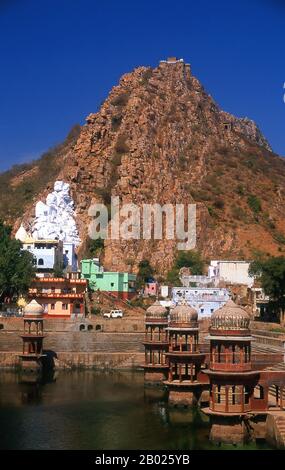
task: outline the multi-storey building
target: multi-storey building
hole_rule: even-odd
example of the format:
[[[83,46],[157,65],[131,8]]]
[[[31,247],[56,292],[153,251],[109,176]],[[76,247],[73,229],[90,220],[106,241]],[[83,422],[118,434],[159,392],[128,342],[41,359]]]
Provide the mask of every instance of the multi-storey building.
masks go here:
[[[23,243],[23,249],[29,251],[34,256],[36,268],[38,273],[52,272],[56,266],[63,266],[63,243],[58,240],[35,240],[32,238],[27,238]]]
[[[166,354],[168,350],[168,333],[167,329],[168,323],[168,314],[167,309],[160,304],[157,300],[154,304],[147,309],[145,317],[145,341],[144,339],[145,355],[144,372],[145,382],[159,382],[167,378],[168,372],[168,363],[166,358]]]
[[[207,384],[207,380],[200,370],[205,360],[205,355],[201,352],[199,344],[199,335],[198,314],[196,310],[188,306],[186,300],[178,306],[174,308],[170,314],[168,330],[169,338],[169,347],[167,357],[169,366],[168,379],[163,383],[167,386],[169,393],[169,403],[174,404],[191,405],[197,403],[201,396],[203,389]]]
[[[125,300],[130,299],[136,294],[135,283],[136,279],[136,275],[125,272],[115,272],[105,271],[103,267],[101,266],[98,257],[93,259],[85,259],[81,261],[82,273],[82,278],[88,280],[90,289],[94,291],[99,291],[108,293],[114,296]]]
[[[209,368],[205,372],[209,378],[210,384],[210,406],[203,411],[210,416],[211,422],[210,439],[216,442],[222,442],[236,444],[250,439],[250,433],[253,429],[248,421],[248,417],[265,420],[269,410],[281,410],[285,405],[284,395],[285,389],[285,373],[282,369],[272,370],[268,369],[260,370],[255,369],[253,357],[251,349],[250,315],[242,308],[230,300],[212,315],[210,330],[210,355]],[[276,401],[272,400],[269,392],[272,387],[276,387]]]
[[[229,291],[223,288],[215,288],[187,287],[174,287],[172,290],[172,299],[175,305],[178,305],[183,300],[185,300],[189,306],[193,307],[199,313],[199,318],[203,318],[210,317],[216,310],[222,306],[229,300],[230,296]]]
[[[44,337],[43,330],[43,307],[33,299],[24,309],[24,330],[21,336],[23,343],[23,350],[20,356],[22,370],[34,371],[42,368],[42,358],[44,357],[43,350],[43,341]]]
[[[56,318],[75,318],[84,316],[85,312],[85,294],[87,290],[87,281],[84,279],[80,279],[75,276],[72,278],[39,277],[35,278],[29,290],[29,296],[36,299],[44,308],[43,314],[45,317]]]

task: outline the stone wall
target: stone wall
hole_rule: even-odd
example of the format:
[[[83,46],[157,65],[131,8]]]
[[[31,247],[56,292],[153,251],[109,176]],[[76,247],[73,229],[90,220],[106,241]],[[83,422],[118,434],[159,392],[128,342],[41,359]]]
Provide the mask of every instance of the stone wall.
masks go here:
[[[99,317],[91,319],[84,319],[80,321],[47,319],[44,320],[44,331],[46,335],[44,342],[44,350],[55,362],[57,367],[96,367],[101,368],[136,367],[143,362],[144,348],[142,342],[144,338],[144,325],[143,318],[135,317],[120,319],[106,319]],[[20,336],[23,328],[23,318],[0,318],[1,327],[0,332],[0,367],[15,367],[18,363],[18,354],[22,349],[22,340]]]
[[[111,352],[98,353],[94,352],[90,353],[82,352],[81,353],[75,352],[59,352],[53,355],[48,352],[47,360],[52,362],[55,369],[94,369],[103,370],[136,369],[141,368],[144,361],[144,353],[136,352],[125,352],[127,353]],[[0,351],[0,369],[14,369],[20,366],[20,359],[17,351],[9,352]]]

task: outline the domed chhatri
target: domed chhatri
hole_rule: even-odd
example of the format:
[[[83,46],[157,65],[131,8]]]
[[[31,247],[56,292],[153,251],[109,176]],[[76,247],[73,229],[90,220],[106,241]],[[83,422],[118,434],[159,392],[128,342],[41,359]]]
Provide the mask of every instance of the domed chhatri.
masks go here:
[[[249,326],[250,322],[250,316],[246,310],[239,306],[230,299],[225,305],[214,312],[211,318],[210,334],[221,334],[225,335],[229,334],[239,334],[246,335],[250,334]]]
[[[185,300],[178,305],[174,308],[170,314],[170,327],[173,325],[179,325],[182,327],[187,327],[198,328],[198,312],[193,308],[189,306]]]
[[[167,329],[168,323],[168,310],[157,301],[147,309],[145,316],[145,339],[144,343],[145,349],[145,361],[144,365],[145,379],[146,382],[153,383],[160,382],[166,378],[168,367],[166,359],[166,353],[168,349],[168,333]]]
[[[184,406],[192,405],[196,403],[200,400],[204,386],[203,381],[204,377],[201,371],[201,367],[205,360],[205,354],[201,353],[199,343],[199,335],[198,314],[196,310],[188,305],[185,299],[171,311],[168,330],[169,334],[169,349],[166,355],[169,365],[168,379],[164,383],[168,389],[168,399],[169,403],[174,405],[178,404]]]
[[[162,306],[158,300],[146,310],[146,320],[151,319],[166,319],[168,315],[167,309],[163,306]]]
[[[43,315],[44,309],[36,300],[32,300],[29,304],[28,303],[24,309],[24,316],[27,317],[40,317]]]
[[[24,309],[24,315],[23,319],[24,325],[24,330],[22,335],[23,347],[22,353],[20,355],[22,370],[28,372],[36,372],[42,370],[43,346],[43,338],[44,340],[43,325],[44,321],[43,316],[44,308],[36,300],[32,300]]]

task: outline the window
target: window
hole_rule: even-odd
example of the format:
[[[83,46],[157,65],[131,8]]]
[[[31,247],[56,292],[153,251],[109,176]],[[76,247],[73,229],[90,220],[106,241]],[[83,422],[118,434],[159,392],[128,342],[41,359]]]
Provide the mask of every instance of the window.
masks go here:
[[[68,310],[68,304],[63,303],[62,306],[62,310]]]
[[[254,389],[254,398],[257,399],[264,399],[264,389],[261,385],[257,385]]]
[[[244,402],[245,404],[249,404],[250,394],[250,388],[249,386],[245,386],[244,389]]]
[[[41,266],[45,265],[44,264],[44,260],[40,258],[38,261],[38,265]]]
[[[53,302],[51,305],[51,310],[55,310],[55,305]]]
[[[204,308],[201,308],[201,313],[204,313]]]
[[[216,385],[215,388],[215,402],[218,404],[225,404],[225,399],[226,395],[225,388],[224,386]]]
[[[211,311],[212,314],[214,311],[213,307],[210,311]]]
[[[114,287],[114,283],[112,281],[111,283],[111,287]]]

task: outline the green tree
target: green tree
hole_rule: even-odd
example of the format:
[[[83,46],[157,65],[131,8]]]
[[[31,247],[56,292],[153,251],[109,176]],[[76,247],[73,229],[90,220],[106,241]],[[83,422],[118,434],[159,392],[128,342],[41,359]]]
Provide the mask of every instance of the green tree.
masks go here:
[[[255,261],[251,263],[249,271],[250,275],[254,276],[258,278],[264,291],[272,300],[282,302],[284,298],[285,294],[285,259],[284,255],[279,257],[271,257],[267,259],[260,259]]]
[[[178,269],[175,267],[173,267],[167,274],[167,282],[172,286],[180,287],[182,285],[179,276],[179,269]]]
[[[63,264],[62,262],[58,262],[54,264],[53,270],[53,274],[55,278],[64,278],[64,269]]]
[[[201,255],[198,251],[180,251],[175,261],[173,268],[168,272],[167,276],[167,280],[172,286],[176,285],[177,286],[181,286],[181,282],[179,276],[179,272],[181,268],[185,267],[190,268],[192,275],[198,275],[203,274],[205,264],[203,259]]]
[[[198,275],[203,274],[204,269],[204,265],[205,265],[200,253],[197,251],[180,251],[178,254],[175,264],[175,267],[179,269],[183,267],[187,267],[190,268],[192,274],[194,275]]]
[[[285,256],[280,256],[278,257],[262,258],[262,257],[252,262],[249,269],[249,274],[255,277],[259,280],[262,287],[266,295],[268,295],[270,300],[269,307],[269,311],[271,314],[273,320],[276,315],[279,319],[281,312],[284,312],[285,306]]]
[[[11,238],[11,227],[6,226],[0,219],[0,301],[2,302],[7,298],[12,299],[20,295],[24,295],[29,289],[31,282],[35,275],[34,258],[30,252],[22,250],[22,245],[20,241]]]
[[[92,239],[89,236],[86,242],[86,247],[84,255],[84,257],[88,258],[95,257],[104,249],[104,241],[102,238]]]
[[[154,269],[151,266],[148,260],[144,259],[139,263],[138,267],[138,271],[136,280],[136,284],[138,288],[142,287],[147,281],[148,279],[153,277],[154,273]]]
[[[257,196],[253,195],[249,195],[247,201],[249,206],[254,213],[257,214],[260,212],[261,212],[262,208],[260,199]]]

